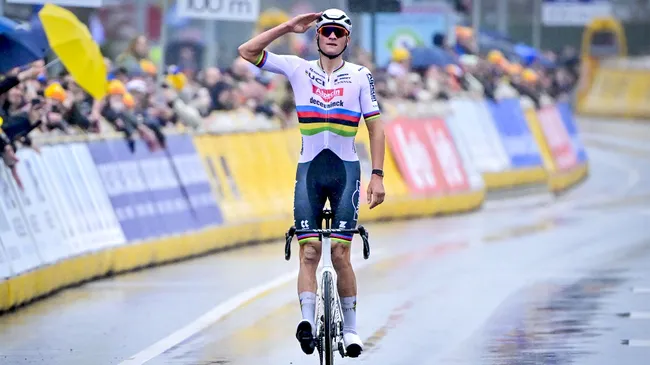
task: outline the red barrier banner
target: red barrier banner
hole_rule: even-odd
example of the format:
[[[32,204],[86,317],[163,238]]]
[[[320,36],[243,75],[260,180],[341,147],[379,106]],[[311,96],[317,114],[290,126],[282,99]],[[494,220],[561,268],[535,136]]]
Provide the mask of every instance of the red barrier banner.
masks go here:
[[[539,121],[553,157],[555,164],[556,170],[565,170],[573,168],[577,163],[577,156],[572,147],[572,143],[570,137],[559,112],[555,106],[547,106],[537,111]]]
[[[469,180],[464,168],[462,160],[457,150],[452,136],[445,123],[442,119],[432,119],[425,122],[424,126],[428,140],[428,145],[432,150],[435,155],[440,166],[445,180],[447,190],[450,192],[465,191],[469,190]]]
[[[461,158],[456,150],[453,140],[443,121],[438,119],[407,119],[403,118],[394,121],[387,125],[386,132],[388,142],[399,169],[409,188],[415,194],[439,194],[469,189],[468,179],[463,167]]]

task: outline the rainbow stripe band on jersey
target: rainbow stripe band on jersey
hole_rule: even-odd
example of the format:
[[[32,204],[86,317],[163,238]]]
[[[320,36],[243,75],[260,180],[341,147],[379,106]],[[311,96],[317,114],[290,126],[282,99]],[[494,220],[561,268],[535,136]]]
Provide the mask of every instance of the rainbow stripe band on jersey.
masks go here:
[[[301,134],[310,136],[325,131],[331,132],[341,136],[349,137],[353,137],[357,134],[358,124],[362,113],[359,113],[344,109],[333,109],[327,110],[314,106],[298,106],[296,107],[300,128]]]
[[[364,120],[366,121],[370,121],[375,119],[379,117],[380,117],[381,114],[380,111],[375,111],[377,112],[373,112],[366,114],[364,114]]]
[[[262,67],[263,67],[266,62],[267,58],[267,52],[265,49],[259,56],[254,65],[261,68]]]
[[[375,81],[370,71],[364,66],[344,61],[331,72],[325,72],[318,60],[308,61],[294,55],[278,55],[269,51],[263,51],[253,63],[262,70],[286,76],[289,80],[295,101],[297,117],[302,138],[302,145],[298,163],[312,161],[320,152],[326,149],[333,151],[342,161],[358,161],[354,140],[358,131],[359,121],[363,117],[365,121],[371,121],[381,116],[375,88]]]

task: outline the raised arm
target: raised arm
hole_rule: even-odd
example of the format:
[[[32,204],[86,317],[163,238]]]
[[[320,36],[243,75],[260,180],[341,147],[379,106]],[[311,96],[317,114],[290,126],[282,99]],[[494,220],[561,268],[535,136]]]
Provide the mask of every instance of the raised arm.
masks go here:
[[[254,37],[240,46],[238,48],[238,52],[241,57],[250,62],[255,64],[265,48],[275,40],[286,34],[292,32],[299,33],[303,33],[308,30],[319,17],[322,13],[310,13],[299,15],[288,21],[264,32]]]

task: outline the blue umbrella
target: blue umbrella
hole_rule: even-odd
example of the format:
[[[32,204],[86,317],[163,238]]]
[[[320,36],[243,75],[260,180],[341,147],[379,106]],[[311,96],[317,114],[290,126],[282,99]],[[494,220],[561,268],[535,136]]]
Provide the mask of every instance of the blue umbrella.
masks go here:
[[[518,43],[520,44],[515,45],[514,50],[517,55],[522,59],[524,66],[528,66],[534,63],[538,59],[538,54],[537,50],[532,47],[526,45],[522,43]]]
[[[34,61],[44,58],[48,48],[43,49],[42,40],[38,40],[38,32],[22,29],[17,29],[12,31],[8,31],[0,34],[0,73],[5,73],[14,68],[26,65]]]
[[[13,30],[14,29],[20,24],[11,19],[6,17],[0,17],[0,33],[2,33]]]

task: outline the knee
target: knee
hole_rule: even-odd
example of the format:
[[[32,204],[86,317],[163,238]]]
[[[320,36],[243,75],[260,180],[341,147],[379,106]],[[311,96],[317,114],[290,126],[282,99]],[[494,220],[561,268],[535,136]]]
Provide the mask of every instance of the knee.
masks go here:
[[[333,244],[332,261],[333,265],[336,270],[344,269],[351,266],[350,259],[350,246],[342,244]]]
[[[302,248],[301,263],[304,265],[313,266],[317,266],[319,262],[320,257],[320,253],[315,244],[315,243],[308,242],[304,244],[301,248]]]

